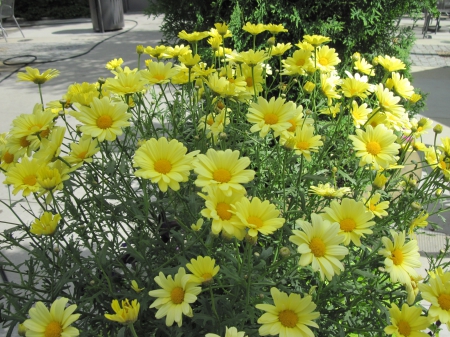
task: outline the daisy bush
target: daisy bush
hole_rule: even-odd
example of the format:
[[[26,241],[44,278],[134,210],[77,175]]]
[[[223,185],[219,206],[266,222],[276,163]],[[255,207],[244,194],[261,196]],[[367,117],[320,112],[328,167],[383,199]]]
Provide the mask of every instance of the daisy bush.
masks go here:
[[[73,336],[347,336],[437,336],[442,324],[450,324],[450,272],[443,260],[449,249],[429,258],[430,274],[422,275],[417,232],[428,226],[437,226],[432,220],[447,210],[444,205],[450,177],[450,138],[439,138],[442,127],[414,114],[422,97],[403,74],[405,63],[388,55],[362,55],[355,51],[344,65],[328,37],[308,34],[300,41],[283,41],[284,25],[247,23],[242,30],[253,39],[253,50],[234,50],[229,38],[234,34],[225,23],[217,23],[209,32],[180,32],[181,45],[137,46],[138,67],[123,66],[123,59],[106,60],[105,77],[86,83],[73,83],[59,101],[43,102],[45,83],[59,74],[57,70],[28,69],[17,78],[37,86],[36,105],[13,121],[10,131],[0,136],[0,169],[11,200],[0,200],[4,209],[18,217],[0,237],[1,266],[9,280],[0,284],[2,323],[12,331],[17,324],[21,335],[50,337]],[[424,145],[421,136],[434,133],[434,145]],[[267,45],[256,45],[256,36],[266,38]]]

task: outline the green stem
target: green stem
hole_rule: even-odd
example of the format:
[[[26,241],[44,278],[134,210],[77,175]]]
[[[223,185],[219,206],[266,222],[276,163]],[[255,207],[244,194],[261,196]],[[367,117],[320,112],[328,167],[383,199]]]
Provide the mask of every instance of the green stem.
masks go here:
[[[134,337],[138,337],[136,331],[135,331],[133,323],[129,324],[128,326],[130,329],[133,336]]]

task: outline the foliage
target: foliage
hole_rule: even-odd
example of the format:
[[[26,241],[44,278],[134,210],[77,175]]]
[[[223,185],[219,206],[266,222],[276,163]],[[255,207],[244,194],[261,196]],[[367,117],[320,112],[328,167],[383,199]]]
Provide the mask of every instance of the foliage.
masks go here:
[[[15,16],[23,18],[26,20],[39,20],[45,17],[50,17],[56,19],[64,19],[84,17],[90,17],[89,0],[68,0],[63,2],[52,0],[39,0],[33,1],[29,0],[15,1]]]
[[[426,147],[420,143],[422,134],[432,129],[429,119],[414,120],[412,111],[420,97],[399,73],[406,65],[396,58],[376,58],[375,66],[355,67],[366,55],[351,54],[339,66],[338,54],[326,45],[327,37],[305,37],[306,59],[301,62],[291,62],[299,48],[288,56],[274,56],[276,46],[219,57],[223,44],[211,56],[212,64],[202,64],[195,51],[199,42],[192,42],[192,49],[177,46],[137,47],[139,62],[143,53],[154,56],[145,69],[121,67],[122,59],[106,63],[113,75],[94,83],[72,84],[61,101],[37,104],[32,114],[19,116],[8,134],[0,137],[0,165],[12,194],[23,193],[21,206],[13,199],[0,202],[17,216],[17,222],[0,235],[2,266],[13,279],[0,285],[0,293],[4,298],[1,321],[11,328],[28,318],[28,311],[38,300],[48,305],[63,296],[77,306],[78,321],[74,323],[82,336],[124,336],[132,326],[139,336],[203,336],[207,333],[223,334],[226,327],[236,327],[250,336],[262,335],[263,304],[273,304],[277,290],[312,301],[318,328],[311,328],[315,336],[382,336],[390,321],[390,305],[417,304],[422,298],[416,291],[419,280],[413,268],[404,271],[399,254],[403,252],[408,263],[417,268],[420,264],[415,231],[431,223],[427,216],[444,212],[450,172],[450,140],[443,137],[441,146]],[[192,317],[184,316],[182,324],[166,324],[165,318],[153,319],[161,307],[154,304],[164,276],[172,276],[200,257],[210,257],[221,270],[205,272],[203,284],[190,276],[186,284],[195,286],[191,294]],[[333,267],[308,263],[306,256],[323,257],[322,245],[329,237],[298,245],[301,236],[308,232],[308,226],[323,226],[336,243]],[[121,326],[123,309],[115,307],[114,322],[103,315],[111,312],[110,303],[129,305],[127,299],[140,302],[140,311],[135,325]],[[59,72],[49,70],[42,74],[30,68],[19,79],[37,84],[40,90]],[[238,201],[205,202],[205,198],[219,196],[218,188],[201,188],[210,182]],[[389,251],[387,241],[404,235],[410,250]],[[449,247],[430,263],[440,278]],[[357,146],[360,134],[373,132],[379,134],[363,147]],[[61,215],[61,220],[50,223],[42,215],[43,211]],[[216,157],[233,152],[241,161],[235,165],[230,155],[220,162]],[[23,262],[15,265],[10,254],[24,254]],[[180,293],[178,288],[166,301],[178,303]],[[440,323],[430,316],[430,329],[438,332]],[[261,205],[247,214],[247,204],[257,205],[261,200]],[[160,144],[176,144],[178,151],[171,147],[154,147]],[[243,174],[233,183],[227,175]],[[24,212],[34,220],[32,224],[24,218]],[[320,40],[314,47],[306,41]],[[192,41],[199,35],[184,35]],[[175,57],[169,64],[160,60]]]

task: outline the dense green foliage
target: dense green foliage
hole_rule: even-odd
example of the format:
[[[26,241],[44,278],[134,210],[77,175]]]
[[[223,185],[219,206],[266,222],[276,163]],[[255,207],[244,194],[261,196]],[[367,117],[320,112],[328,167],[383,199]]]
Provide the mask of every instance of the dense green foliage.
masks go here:
[[[23,18],[27,20],[38,20],[44,17],[49,17],[57,19],[63,19],[83,17],[90,17],[89,3],[88,0],[67,0],[63,1],[51,0],[23,0],[21,1],[16,1],[15,6],[15,16]]]

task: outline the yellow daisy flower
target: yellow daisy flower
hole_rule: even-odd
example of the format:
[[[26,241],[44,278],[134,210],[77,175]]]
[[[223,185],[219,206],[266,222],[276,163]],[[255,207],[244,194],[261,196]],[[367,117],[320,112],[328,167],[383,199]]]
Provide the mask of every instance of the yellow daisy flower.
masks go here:
[[[341,112],[341,103],[336,103],[336,104],[332,106],[328,106],[323,108],[319,111],[321,115],[322,114],[329,115],[333,117],[331,118],[336,118],[337,114]]]
[[[140,307],[140,303],[136,299],[132,300],[131,305],[128,299],[122,300],[122,306],[120,306],[119,301],[115,298],[112,302],[111,306],[115,314],[103,314],[108,320],[115,321],[124,325],[133,324],[137,320],[139,313]]]
[[[362,201],[366,204],[367,210],[373,214],[373,215],[378,217],[381,218],[389,215],[388,214],[386,210],[389,208],[389,201],[384,201],[380,202],[381,197],[381,193],[374,193],[371,198],[367,200],[363,198]]]
[[[105,140],[113,141],[123,133],[122,127],[130,126],[128,119],[132,117],[132,114],[126,112],[128,109],[128,105],[124,103],[114,103],[107,97],[103,97],[102,99],[94,98],[89,108],[78,104],[79,111],[70,111],[71,115],[84,124],[80,129],[84,134],[96,138],[101,142]]]
[[[263,76],[263,67],[259,64],[252,68],[246,64],[242,64],[237,70],[236,75],[238,78],[240,77],[244,80],[246,85],[245,88],[247,92],[253,95],[256,92],[257,95],[263,91],[263,86],[265,82]],[[253,68],[253,73],[252,71]]]
[[[270,23],[265,25],[266,30],[270,32],[272,35],[276,35],[282,32],[288,32],[288,30],[284,28],[285,27],[281,24],[274,24]]]
[[[418,286],[423,299],[432,304],[428,312],[429,316],[434,320],[438,319],[444,324],[450,324],[450,271],[443,272],[441,268],[440,270],[429,272],[430,278],[428,284],[424,283],[420,283]]]
[[[262,202],[259,198],[253,197],[251,201],[244,197],[233,205],[233,210],[237,217],[236,222],[237,227],[243,225],[248,228],[248,235],[251,237],[256,237],[260,233],[264,235],[269,235],[271,234],[283,226],[285,219],[279,217],[280,212],[276,209],[275,205],[266,200]]]
[[[318,325],[313,321],[320,316],[319,312],[315,312],[316,304],[312,302],[312,298],[309,294],[302,298],[300,294],[291,293],[288,297],[287,293],[282,292],[273,286],[270,290],[274,305],[266,304],[257,304],[256,308],[267,312],[258,319],[258,323],[263,325],[259,329],[260,336],[273,335],[280,335],[281,337],[292,336],[312,336],[314,335],[308,326],[318,328]]]
[[[178,35],[179,38],[183,40],[185,40],[191,43],[196,43],[201,40],[209,36],[209,32],[206,31],[200,32],[187,33],[185,30],[182,30]]]
[[[354,64],[355,65],[354,69],[366,75],[371,76],[375,76],[375,72],[372,65],[369,63],[363,58],[360,59],[355,61]]]
[[[184,268],[180,267],[174,278],[170,274],[167,278],[161,271],[154,279],[155,281],[162,289],[149,291],[149,295],[158,298],[149,307],[158,309],[155,315],[156,319],[159,319],[166,316],[166,325],[171,327],[175,321],[181,328],[183,314],[189,317],[193,317],[193,312],[190,304],[195,302],[197,299],[197,295],[201,292],[201,288],[196,285],[198,284],[192,281],[192,274],[187,274]]]
[[[192,55],[191,53],[187,53],[183,55],[179,55],[178,60],[188,68],[192,68],[193,67],[199,63],[201,59],[200,55],[196,54],[197,55]]]
[[[180,189],[179,182],[187,182],[190,172],[193,167],[194,157],[199,151],[194,151],[187,154],[187,148],[181,143],[174,139],[169,142],[164,136],[158,139],[153,138],[145,142],[136,152],[134,158],[134,167],[141,167],[134,174],[145,179],[150,179],[152,183],[158,183],[159,190],[166,192],[169,187],[176,191]]]
[[[274,137],[278,136],[284,131],[290,128],[292,123],[288,122],[299,114],[298,113],[302,111],[302,107],[298,107],[291,101],[285,102],[287,101],[279,96],[276,100],[274,96],[268,101],[263,97],[259,96],[256,102],[251,103],[248,110],[249,112],[246,116],[248,121],[254,125],[250,129],[251,132],[258,132],[259,130],[260,137],[264,138],[270,130],[274,130]]]
[[[264,61],[270,57],[268,56],[264,50],[257,51],[255,52],[254,50],[250,49],[250,50],[243,52],[240,53],[243,62],[247,64],[247,65],[251,67],[256,67],[254,66],[258,65]]]
[[[287,133],[283,133],[281,136],[280,143],[282,145],[289,144],[293,144],[292,149],[295,150],[296,155],[303,156],[308,161],[312,161],[311,154],[312,153],[318,152],[318,148],[323,145],[320,135],[314,135],[314,127],[310,124],[305,124],[302,126],[297,126],[296,130],[294,135],[292,136]]]
[[[358,104],[354,99],[352,102],[352,107],[350,112],[353,120],[353,124],[354,124],[356,128],[360,128],[362,126],[367,122],[369,114],[373,111],[369,108],[368,107],[367,103],[364,103],[358,106]]]
[[[234,327],[229,327],[231,328],[226,327],[226,331],[224,337],[249,337],[244,333],[246,332],[240,332]],[[204,336],[206,337],[221,337],[221,336],[211,333],[209,333]]]
[[[336,86],[340,81],[340,77],[336,76],[331,73],[322,73],[320,74],[321,86],[321,90],[324,95],[328,98],[328,106],[332,106],[332,100],[333,98],[338,99],[342,98],[341,97],[336,90]]]
[[[192,279],[195,282],[205,285],[212,283],[213,278],[219,271],[220,267],[215,265],[215,260],[208,256],[202,257],[204,256],[198,256],[197,259],[192,258],[190,261],[191,263],[186,264],[187,269],[193,274]]]
[[[81,83],[75,83],[69,86],[67,92],[64,96],[66,100],[72,103],[76,102],[80,104],[85,106],[89,106],[95,97],[99,98],[99,93],[98,89],[97,84],[93,83],[92,84],[85,82]],[[103,92],[102,95],[107,96],[105,92]]]
[[[172,66],[171,62],[166,63],[162,62],[150,62],[148,66],[147,70],[141,71],[142,77],[148,81],[151,85],[158,84],[164,84],[169,82],[171,78],[177,75],[179,71],[179,69]]]
[[[32,193],[38,192],[41,188],[37,180],[37,172],[43,164],[36,159],[30,159],[27,157],[23,157],[21,162],[16,164],[15,166],[9,168],[5,174],[6,178],[4,184],[10,184],[14,186],[13,193],[15,195],[22,190],[22,194],[25,198]]]
[[[205,132],[206,136],[208,139],[212,137],[214,139],[214,143],[218,141],[219,134],[224,131],[225,126],[229,124],[230,120],[229,116],[230,116],[231,109],[228,109],[228,113],[226,113],[226,109],[224,108],[219,113],[215,115],[210,113],[206,116],[201,117],[199,121],[199,126],[198,124],[197,130],[201,132]]]
[[[302,230],[293,230],[293,235],[289,237],[289,240],[298,246],[297,252],[301,254],[299,265],[304,266],[312,264],[313,271],[319,271],[322,281],[325,277],[330,281],[335,274],[339,275],[344,269],[344,265],[340,262],[349,252],[347,248],[339,245],[345,240],[344,236],[338,234],[340,230],[338,222],[331,223],[327,220],[323,220],[321,216],[313,213],[311,216],[311,224],[300,219],[295,222]]]
[[[377,59],[379,64],[388,72],[392,72],[406,69],[406,67],[404,63],[400,60],[394,57],[391,57],[387,55],[383,56],[378,56]]]
[[[300,49],[309,51],[313,51],[314,50],[314,46],[311,44],[305,41],[300,41],[294,46],[296,46]]]
[[[231,32],[228,28],[229,28],[227,24],[225,23],[215,23],[214,25],[216,30],[218,34],[224,38],[231,37],[232,37],[232,33]]]
[[[10,136],[17,138],[28,137],[28,136],[40,134],[48,129],[53,127],[53,120],[55,119],[55,115],[49,110],[42,110],[42,104],[36,104],[33,109],[33,114],[22,114],[15,118],[12,123],[13,126],[10,132]],[[29,140],[28,138],[25,139]]]
[[[64,160],[71,164],[85,163],[89,163],[93,161],[93,156],[100,150],[98,140],[89,136],[85,136],[83,135],[78,143],[71,143],[70,146],[71,151],[69,152],[68,156],[64,157]]]
[[[36,218],[35,220],[31,225],[30,232],[38,236],[43,235],[52,235],[56,231],[58,224],[58,223],[61,219],[61,215],[57,214],[53,215],[52,213],[48,212],[44,212],[42,216],[40,218]]]
[[[374,128],[370,125],[366,125],[366,131],[359,129],[355,130],[357,135],[350,135],[349,137],[353,143],[354,149],[356,152],[356,157],[360,157],[360,166],[371,165],[374,169],[385,168],[389,168],[390,165],[397,163],[397,155],[400,148],[400,145],[395,142],[397,138],[391,130],[387,129],[384,125],[380,124]]]
[[[44,72],[41,74],[37,68],[25,67],[26,73],[22,72],[19,72],[17,76],[19,81],[29,81],[39,85],[44,83],[58,76],[59,76],[59,71],[55,69],[49,69]]]
[[[387,237],[383,237],[382,241],[385,247],[386,248],[380,249],[379,254],[384,256],[385,260],[384,262],[386,271],[390,274],[391,281],[406,284],[410,282],[410,277],[418,277],[417,271],[413,268],[420,268],[421,264],[419,251],[417,240],[411,240],[405,244],[405,240],[406,236],[405,231],[398,233],[391,229],[390,232],[394,241],[392,241]]]
[[[250,161],[248,157],[239,158],[240,152],[236,150],[234,151],[228,149],[224,151],[218,151],[214,149],[209,149],[206,154],[201,154],[197,156],[197,160],[194,164],[194,172],[198,174],[198,176],[195,182],[196,186],[203,187],[210,185],[217,185],[223,191],[226,196],[230,196],[232,193],[240,191],[244,193],[245,189],[241,184],[247,183],[254,179],[255,171],[245,169],[250,165]]]
[[[148,54],[149,55],[154,58],[160,59],[163,58],[166,52],[167,48],[165,45],[161,45],[154,47],[148,46],[144,49],[144,53]]]
[[[66,127],[58,126],[53,128],[48,138],[43,138],[41,141],[39,150],[34,154],[34,157],[43,163],[48,163],[52,161],[59,156],[61,150],[61,146],[64,140],[65,133],[66,131]]]
[[[411,124],[411,128],[415,130],[412,135],[416,138],[418,138],[425,134],[427,134],[429,130],[431,130],[433,125],[433,121],[432,120],[428,118],[423,117],[418,120],[415,118],[410,119]]]
[[[341,89],[344,96],[349,98],[354,97],[366,98],[368,93],[369,93],[370,87],[367,76],[360,76],[357,72],[354,76],[349,72],[346,71],[348,78],[344,79],[341,85]]]
[[[312,52],[309,50],[300,49],[302,50],[297,50],[293,53],[292,57],[288,57],[286,60],[282,60],[283,68],[282,74],[285,75],[295,76],[296,75],[305,75],[308,68],[315,66],[311,58]]]
[[[304,35],[303,38],[304,41],[316,47],[320,46],[322,44],[327,43],[331,41],[331,39],[327,37],[319,35]]]
[[[246,90],[245,86],[246,82],[242,81],[244,85],[243,86],[237,85],[231,82],[225,77],[220,77],[218,73],[216,72],[210,75],[209,75],[205,83],[213,93],[219,96],[226,97],[236,97],[241,92],[247,91]]]
[[[429,216],[429,214],[425,211],[421,211],[417,217],[412,220],[410,226],[409,231],[409,235],[411,235],[415,232],[415,228],[419,227],[422,228],[428,226],[428,222],[427,220]]]
[[[203,225],[204,221],[203,219],[198,219],[196,223],[191,225],[191,228],[192,230],[197,232],[200,231]]]
[[[316,86],[316,84],[312,82],[308,81],[304,84],[303,89],[307,92],[305,93],[311,94],[314,89]]]
[[[205,201],[206,208],[201,211],[201,213],[205,218],[212,219],[212,225],[211,230],[214,235],[219,235],[222,230],[230,237],[235,237],[239,240],[243,240],[246,233],[245,229],[245,225],[241,224],[237,221],[236,216],[232,211],[232,205],[239,201],[244,197],[245,191],[236,191],[228,196],[220,189],[218,185],[209,185],[204,188],[207,195],[200,193],[199,194]]]
[[[347,187],[343,187],[337,189],[334,187],[329,183],[323,184],[319,183],[318,186],[310,186],[310,192],[328,199],[338,198],[342,198],[345,194],[347,194],[351,193],[351,189]]]
[[[414,95],[413,93],[409,99],[410,102],[414,104],[415,103],[417,103],[421,98],[422,100],[422,96],[420,94],[414,93]]]
[[[413,306],[411,307],[406,304],[403,304],[401,311],[394,302],[389,310],[391,325],[387,326],[384,330],[386,334],[393,335],[397,337],[427,337],[430,335],[421,331],[426,329],[431,323],[428,317],[421,316],[422,310],[421,308]]]
[[[123,63],[124,62],[122,58],[116,59],[118,58],[116,58],[112,60],[108,62],[107,61],[105,68],[109,70],[116,70],[116,68],[120,67]]]
[[[192,51],[189,45],[185,46],[183,44],[179,45],[175,45],[174,47],[167,47],[162,57],[163,58],[167,59],[168,58],[177,58],[182,55],[184,55],[188,53],[192,53]]]
[[[409,305],[413,305],[419,292],[419,282],[423,280],[423,278],[420,274],[418,277],[411,277],[410,275],[411,282],[405,284],[406,289],[407,293],[407,302]]]
[[[220,47],[222,45],[222,41],[223,41],[221,36],[219,34],[218,36],[214,36],[210,37],[207,41],[209,45],[211,45],[212,50],[217,51]]]
[[[247,22],[243,27],[242,29],[247,32],[253,35],[257,35],[267,30],[267,29],[266,25],[260,24],[262,23],[254,24]]]
[[[414,93],[414,88],[410,83],[410,81],[406,78],[405,78],[397,72],[393,72],[390,79],[387,80],[391,83],[391,84],[395,92],[400,96],[404,98],[409,100],[410,98]],[[387,82],[385,86],[388,86]]]
[[[372,230],[369,228],[376,224],[374,221],[370,221],[374,216],[366,210],[364,203],[347,198],[344,198],[340,204],[334,200],[330,203],[330,207],[326,207],[321,215],[324,219],[329,221],[332,223],[337,222],[340,226],[340,230],[339,234],[344,236],[344,245],[349,245],[351,241],[357,246],[361,245],[360,237],[365,237],[365,234],[372,234]]]
[[[113,93],[120,95],[132,94],[134,93],[143,91],[146,88],[144,87],[147,82],[141,75],[141,72],[132,73],[132,72],[127,73],[123,72],[118,74],[115,78],[108,78],[105,83],[104,86],[105,89],[110,91]]]
[[[327,72],[327,73],[332,71],[336,68],[334,66],[340,63],[341,61],[338,56],[334,48],[330,48],[327,46],[323,46],[316,49],[315,59],[316,61],[315,66],[322,72]]]
[[[66,308],[65,307],[68,301],[68,298],[59,298],[52,303],[50,310],[41,302],[37,302],[34,308],[29,309],[29,313],[30,319],[25,320],[23,324],[28,329],[27,336],[42,337],[56,336],[73,337],[79,336],[79,331],[75,327],[69,326],[79,318],[80,314],[73,314],[77,307],[77,305],[73,304]]]

